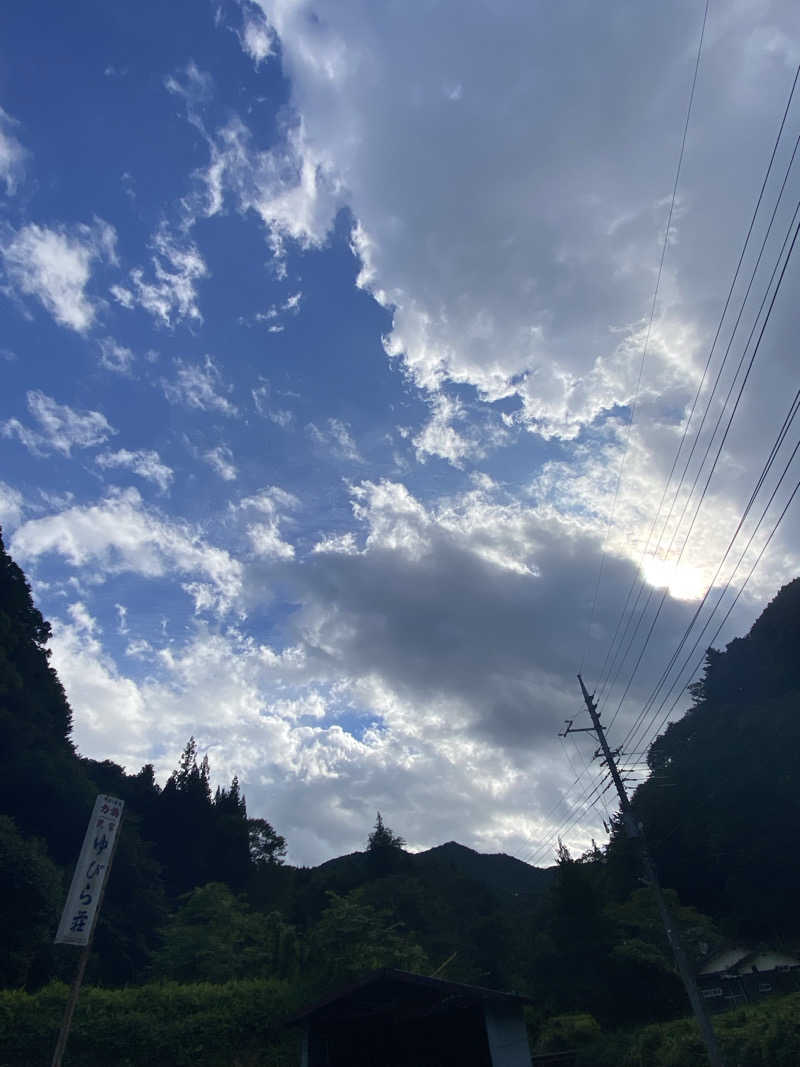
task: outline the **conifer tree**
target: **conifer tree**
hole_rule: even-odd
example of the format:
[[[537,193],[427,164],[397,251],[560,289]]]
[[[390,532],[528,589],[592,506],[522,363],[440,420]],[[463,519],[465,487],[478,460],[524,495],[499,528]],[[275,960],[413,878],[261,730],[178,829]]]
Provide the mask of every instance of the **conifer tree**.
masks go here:
[[[404,850],[405,842],[403,838],[393,833],[384,823],[380,812],[377,812],[377,819],[373,830],[369,836],[366,854],[367,858],[368,869],[373,876],[378,877],[395,872],[402,864],[405,855]]]

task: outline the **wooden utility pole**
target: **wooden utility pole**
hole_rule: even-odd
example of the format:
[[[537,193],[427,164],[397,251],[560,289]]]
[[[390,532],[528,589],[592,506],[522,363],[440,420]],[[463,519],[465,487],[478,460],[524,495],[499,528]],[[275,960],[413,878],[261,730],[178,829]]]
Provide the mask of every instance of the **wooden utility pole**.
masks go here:
[[[82,984],[90,953],[91,946],[89,942],[81,951],[62,1020],[57,1042],[52,1061],[51,1067],[61,1067],[64,1053],[71,1028],[72,1020]]]
[[[620,750],[614,752],[609,747],[594,698],[588,692],[580,674],[577,675],[581,690],[592,724],[590,728],[573,728],[572,721],[568,720],[563,736],[573,732],[593,732],[597,737],[605,764],[608,768],[619,797],[623,822],[627,835],[638,842],[645,881],[653,891],[661,918],[682,980],[705,1045],[711,1067],[725,1067],[710,1019],[698,990],[693,972],[662,890],[654,863],[647,848],[642,828],[633,811],[616,760]]]

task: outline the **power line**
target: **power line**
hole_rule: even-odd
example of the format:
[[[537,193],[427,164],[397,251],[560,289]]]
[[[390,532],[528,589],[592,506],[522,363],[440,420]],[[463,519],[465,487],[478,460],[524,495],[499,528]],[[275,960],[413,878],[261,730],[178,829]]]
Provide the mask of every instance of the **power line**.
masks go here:
[[[702,459],[697,471],[690,491],[684,504],[683,510],[677,524],[666,552],[667,557],[671,550],[691,498],[697,485],[701,472],[710,451],[712,443],[720,424],[751,341],[768,294],[793,224],[800,208],[800,202],[798,202],[779,253],[763,298],[735,372],[730,384],[728,393],[722,406]],[[789,173],[794,162],[800,141],[800,136],[798,136],[784,179],[761,249],[736,322],[732,336],[725,354],[725,360],[737,329],[757,270],[760,264],[766,241],[770,233],[777,209],[780,203]],[[730,419],[714,461],[714,466],[718,459],[729,429],[731,420]],[[752,357],[737,397],[737,405],[752,365]],[[687,537],[689,536],[697,514],[696,509]],[[699,434],[695,441],[695,446],[699,438]],[[703,496],[707,487],[707,482],[703,492]]]
[[[784,110],[745,238],[699,384],[674,457],[638,566],[640,572],[663,507],[665,499],[690,427],[710,366],[713,355],[751,237],[773,166],[800,75],[800,65],[798,65]],[[636,610],[643,586],[643,579],[634,577],[631,583],[600,673],[601,680],[598,686],[598,702],[602,701],[607,681],[613,672],[616,655],[609,666],[609,660],[634,589],[638,581],[640,587],[632,612]],[[691,459],[691,453],[686,464],[667,518],[664,523],[665,530]],[[705,415],[695,436],[695,440],[699,439]],[[781,189],[782,194],[790,168],[787,169]]]
[[[795,159],[800,141],[800,135],[796,140],[793,153],[786,169],[777,199],[772,211],[768,226],[763,238],[756,262],[753,268],[748,285],[720,366],[715,377],[715,381],[704,411],[700,425],[696,434],[679,482],[674,494],[671,506],[656,547],[656,553],[659,549],[666,530],[696,447],[717,388],[742,316],[743,312],[764,253],[789,175]],[[698,468],[690,491],[684,503],[683,510],[673,533],[668,547],[665,553],[665,560],[669,556],[686,513],[686,509],[690,500],[694,494],[701,473],[709,454],[711,446],[725,412],[737,378],[743,363],[774,278],[798,209],[796,208],[792,221],[789,225],[786,236],[780,250],[763,298],[738,364],[736,371],[732,379],[728,393],[708,442],[705,452]],[[644,587],[644,581],[641,575],[639,579],[640,585],[633,609],[625,628],[619,650],[612,661],[611,671],[616,666],[616,672],[607,688],[601,692],[601,700],[606,691],[610,691],[614,686],[642,624],[654,592],[654,586],[650,587],[647,597],[632,631],[630,639],[621,656],[619,654],[623,647],[625,636],[628,632]],[[674,570],[680,561],[687,544],[708,487],[707,482],[700,500],[695,510],[680,553],[674,565]],[[657,609],[656,614],[645,642],[646,647],[654,625],[661,610],[668,590],[667,586]],[[712,474],[731,423],[730,419],[718,452],[711,470]],[[613,724],[614,719],[619,711],[619,707],[609,725]],[[721,330],[722,322],[721,317],[717,333]],[[639,659],[634,671],[638,668]]]
[[[526,856],[537,855],[541,852],[562,833],[593,804],[605,784],[605,779],[601,778],[588,788],[568,813],[557,826],[545,832],[544,842],[531,848]],[[562,802],[567,804],[567,797],[561,797]],[[530,862],[530,858],[525,858],[525,862]]]
[[[658,708],[652,716],[652,720],[660,713],[672,693],[710,623],[753,541],[784,479],[800,448],[800,438],[792,451],[779,480],[775,487],[728,580],[722,590],[703,628],[698,635],[683,664]],[[712,646],[744,590],[785,515],[800,487],[800,480],[795,486],[781,513],[740,588],[711,639],[708,646]],[[651,736],[651,740],[658,736],[664,724],[681,697],[682,687],[674,702]],[[705,652],[698,663],[689,676],[693,676],[702,664],[705,657]],[[797,393],[794,415],[800,410],[800,404],[796,402],[800,397],[800,391]],[[637,731],[640,737],[644,735],[641,731]],[[633,741],[635,735],[628,733]]]
[[[657,512],[648,535],[642,557],[642,562],[648,550],[662,511],[664,502],[694,417],[699,399],[706,381],[714,352],[722,329],[724,320],[730,305],[735,287],[750,240],[750,241],[773,167],[790,108],[798,84],[798,78],[800,77],[800,66],[795,71],[791,90],[780,123],[768,164],[756,202],[743,245],[727,296],[723,311],[708,355],[702,378],[699,385],[688,417],[683,430],[680,444],[677,449],[673,463],[664,487]],[[676,171],[676,179],[673,187],[673,195],[671,202],[667,229],[659,266],[659,273],[657,277],[657,285],[654,293],[651,311],[647,330],[645,345],[642,352],[642,360],[640,361],[639,375],[635,394],[635,397],[628,426],[623,456],[621,461],[616,484],[612,508],[606,526],[605,534],[604,534],[603,551],[591,610],[589,632],[596,612],[606,552],[608,533],[610,531],[615,513],[627,454],[630,447],[631,430],[636,410],[636,405],[642,380],[643,367],[654,319],[656,301],[657,300],[658,286],[660,284],[660,276],[669,239],[669,228],[677,190],[678,177],[680,172],[680,167],[684,153],[686,133],[691,112],[692,101],[693,99],[709,4],[706,4],[693,81],[692,81],[692,90],[688,107],[686,121],[684,125],[684,136],[683,136],[679,164]],[[768,321],[775,301],[775,298],[783,277],[789,257],[793,249],[797,235],[796,231],[788,255],[763,324],[758,340],[750,360],[750,362],[728,422],[722,442],[713,463],[711,470],[698,504],[692,521],[692,525],[684,540],[683,546],[677,562],[676,567],[686,547],[696,517],[703,503],[712,476],[741,398],[743,390],[746,384],[755,359],[767,321]],[[725,356],[718,372],[717,372],[717,384],[714,387],[714,391],[716,390],[722,370],[734,336],[742,315],[756,273],[788,179],[788,175],[797,152],[798,143],[800,143],[800,137],[793,150],[792,159],[788,166],[772,214],[756,265],[748,289],[741,303],[736,325],[729,342]],[[534,853],[538,856],[542,850],[547,848],[550,843],[557,837],[559,833],[564,832],[565,826],[573,825],[582,815],[585,809],[595,801],[599,786],[591,787],[580,803],[578,809],[566,820],[567,821],[554,831],[545,842]],[[788,232],[780,253],[746,344],[725,403],[723,406],[723,414],[742,365],[747,350],[748,349],[769,292],[772,281],[780,261],[780,258],[788,238]],[[668,525],[671,514],[680,493],[687,471],[702,431],[705,419],[707,416],[714,393],[711,396],[703,416],[703,419],[694,439],[694,445],[681,475],[680,480],[670,508],[670,513],[664,522],[658,544],[660,545],[661,537],[663,537]],[[614,652],[614,644],[631,598],[635,581],[630,588],[606,656],[606,660],[603,667],[603,673],[606,669],[606,664],[611,663],[608,674],[609,679],[614,668],[614,664],[618,658],[619,648],[612,658]],[[710,443],[712,442],[721,421],[722,414],[718,420],[710,439],[708,447],[698,470],[698,474],[701,471],[710,450]],[[638,628],[635,629],[633,637],[628,645],[628,649],[619,664],[620,667],[627,657],[627,655]],[[624,643],[625,635],[629,631],[630,619],[625,629],[621,640],[620,649]],[[682,522],[681,518],[672,537],[672,543],[674,543],[674,537]],[[634,604],[633,613],[641,596],[641,589]],[[697,477],[688,498],[690,500],[696,486]],[[649,633],[651,634],[661,608],[656,615],[656,619],[652,624]],[[576,783],[583,777],[584,771],[577,774]],[[586,647],[582,657],[582,664],[586,657]],[[606,686],[608,679],[604,679],[603,685]],[[652,596],[653,590],[651,589],[649,596]],[[602,789],[603,794],[608,786]],[[732,609],[732,605],[725,617]],[[742,589],[737,596],[741,595]],[[662,605],[664,599],[662,596]],[[588,765],[586,770],[588,774]],[[683,514],[685,514],[685,506]],[[634,673],[637,668],[634,668]],[[620,708],[617,709],[617,714]],[[638,662],[640,662],[641,655]],[[766,546],[762,550],[765,550]]]
[[[792,402],[765,464],[760,477],[735,533],[693,618],[685,630],[684,639],[687,638],[707,598],[713,587],[728,554],[743,524],[747,513],[763,483],[800,409],[800,390],[798,390]],[[721,592],[689,655],[693,652],[711,621],[757,533],[800,447],[800,439],[795,446],[784,469],[746,543],[735,566]],[[654,689],[627,735],[623,743],[627,742],[635,733],[639,724],[657,698],[659,690],[665,681],[680,652],[681,643],[671,658],[659,685]],[[663,701],[655,715],[663,708]]]
[[[609,786],[604,775],[599,781],[594,783],[583,795],[576,805],[558,826],[547,832],[544,840],[532,848],[521,858],[523,862],[535,864],[549,849],[558,837],[569,831],[593,804],[598,798],[600,792],[605,792]]]
[[[789,263],[800,231],[800,222],[795,230],[759,333],[726,426],[688,530],[674,567],[679,564],[688,543],[695,522],[706,496],[712,478],[739,405],[762,341],[766,327],[769,321]],[[650,640],[668,593],[668,586],[663,591],[655,614],[625,689],[609,726],[613,724],[623,705]],[[728,395],[729,397],[753,335],[786,244],[791,227],[800,209],[799,201],[789,230],[780,251],[752,330]],[[699,611],[707,598],[709,590],[708,589],[690,625],[692,627]],[[674,656],[680,653],[681,644]]]
[[[753,492],[735,533],[721,562],[716,574],[703,599],[699,608],[687,629],[667,668],[661,684],[665,681],[681,650],[692,629],[702,607],[709,594],[715,580],[738,534],[755,499],[772,464],[794,418],[797,413],[797,397],[787,414],[776,441],[772,448]],[[772,295],[766,315],[764,318],[755,348],[753,350],[748,368],[748,375],[752,366],[760,346],[768,322],[770,317],[791,256],[795,246],[800,228],[800,224],[797,225],[793,236],[792,241],[782,267],[779,278]],[[800,209],[800,202],[796,207],[789,229],[781,247],[777,260],[766,289],[764,298],[755,319],[753,328],[748,339],[744,352],[746,354],[747,349],[751,340],[765,303],[768,294],[784,252],[791,228]],[[634,676],[648,643],[666,597],[667,590],[664,590],[658,609],[649,630],[644,647],[641,651],[632,675],[622,699],[612,720],[612,724],[619,712],[632,682]],[[733,409],[731,412],[723,439],[722,445],[729,430],[742,396],[743,389],[746,382],[746,377],[742,384]],[[714,464],[707,480],[702,497],[698,504],[698,510],[702,503],[710,482],[711,476],[721,453],[721,445],[716,457],[715,456]],[[623,744],[629,739],[641,720],[643,715],[652,704],[648,702],[640,715],[629,732]],[[660,683],[657,687],[652,699],[656,698],[661,687]],[[772,497],[768,503],[767,508],[768,508],[777,490],[777,486]],[[688,540],[688,536],[681,551],[681,556]],[[786,471],[781,477],[781,482],[785,475]],[[763,515],[759,522],[759,526],[763,519]],[[754,530],[751,539],[756,534]],[[771,533],[769,541],[773,535]],[[766,546],[762,550],[762,555]],[[680,555],[678,561],[680,561]]]
[[[774,535],[797,494],[800,490],[800,480],[795,486],[780,515],[735,597],[731,603],[709,642],[709,647],[713,647],[714,643],[750,580]],[[653,738],[657,737],[660,733],[682,696],[683,689],[677,694],[675,699],[653,734]],[[690,675],[695,675],[701,667],[705,658],[705,653],[703,653]]]
[[[689,98],[685,118],[661,253],[657,273],[648,322],[628,424],[624,451],[620,463],[612,506],[606,525],[600,562],[581,663],[582,671],[595,614],[606,556],[606,546],[609,532],[612,527],[620,488],[630,444],[631,433],[637,407],[644,366],[651,334],[657,300],[670,233],[680,175],[683,163],[689,126],[697,82],[710,1],[706,0]]]

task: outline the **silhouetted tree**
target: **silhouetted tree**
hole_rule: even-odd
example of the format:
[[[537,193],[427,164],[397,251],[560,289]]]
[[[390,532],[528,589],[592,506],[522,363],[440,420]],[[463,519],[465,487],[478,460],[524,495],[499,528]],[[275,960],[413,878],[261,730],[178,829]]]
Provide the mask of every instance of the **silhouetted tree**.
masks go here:
[[[372,877],[379,877],[397,871],[402,865],[405,855],[404,850],[405,842],[403,838],[393,833],[389,828],[384,825],[381,814],[377,811],[377,819],[373,830],[369,835],[366,853],[368,869]]]
[[[260,818],[251,818],[247,820],[249,836],[249,847],[251,861],[257,868],[282,864],[287,850],[287,845],[283,836],[277,833],[268,821]]]

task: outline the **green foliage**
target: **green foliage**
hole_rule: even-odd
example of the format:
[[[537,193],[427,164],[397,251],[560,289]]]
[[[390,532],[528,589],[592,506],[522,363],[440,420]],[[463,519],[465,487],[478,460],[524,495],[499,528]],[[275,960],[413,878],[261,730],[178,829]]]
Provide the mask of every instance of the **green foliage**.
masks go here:
[[[49,939],[56,924],[62,897],[62,883],[61,872],[48,857],[43,844],[38,839],[22,837],[11,819],[0,814],[0,883],[3,887],[3,922],[0,937],[0,985],[22,986],[28,984],[46,964],[49,953]]]
[[[329,905],[310,932],[308,940],[308,965],[320,987],[335,981],[352,980],[367,971],[382,967],[392,967],[421,973],[429,969],[429,962],[423,950],[413,937],[387,913],[360,902],[352,896],[341,897],[331,891]]]
[[[587,1013],[554,1016],[548,1019],[538,1032],[533,1048],[535,1053],[556,1052],[578,1049],[594,1043],[602,1038],[602,1031],[596,1019]]]
[[[212,883],[196,889],[187,895],[163,931],[163,943],[153,959],[153,971],[157,976],[180,981],[228,982],[234,979],[252,977],[293,977],[298,968],[299,950],[296,932],[275,912],[265,916],[255,913],[224,884]]]
[[[114,990],[87,987],[81,993],[64,1062],[65,1067],[183,1067],[294,1067],[298,1060],[298,1037],[283,1027],[284,1020],[299,1007],[288,984],[274,980],[233,981],[222,985],[164,983]],[[0,992],[0,1067],[25,1067],[50,1061],[67,995],[67,986],[55,983],[32,995],[17,991]]]
[[[725,1062],[741,1067],[796,1067],[800,1057],[800,994],[792,994],[728,1013],[715,1016],[714,1025]],[[708,1061],[694,1020],[682,1019],[674,1022],[650,1026],[634,1032],[606,1035],[578,1050],[577,1067],[652,1067],[695,1067]]]
[[[671,951],[653,892],[649,888],[635,890],[628,899],[622,903],[612,902],[606,906],[605,913],[614,923],[618,938],[624,942],[630,939],[641,939],[655,948],[663,959],[671,964]],[[722,947],[723,939],[713,921],[693,908],[682,906],[676,893],[671,890],[664,890],[664,897],[676,924],[681,931],[682,942],[691,961],[696,965],[710,953]]]

